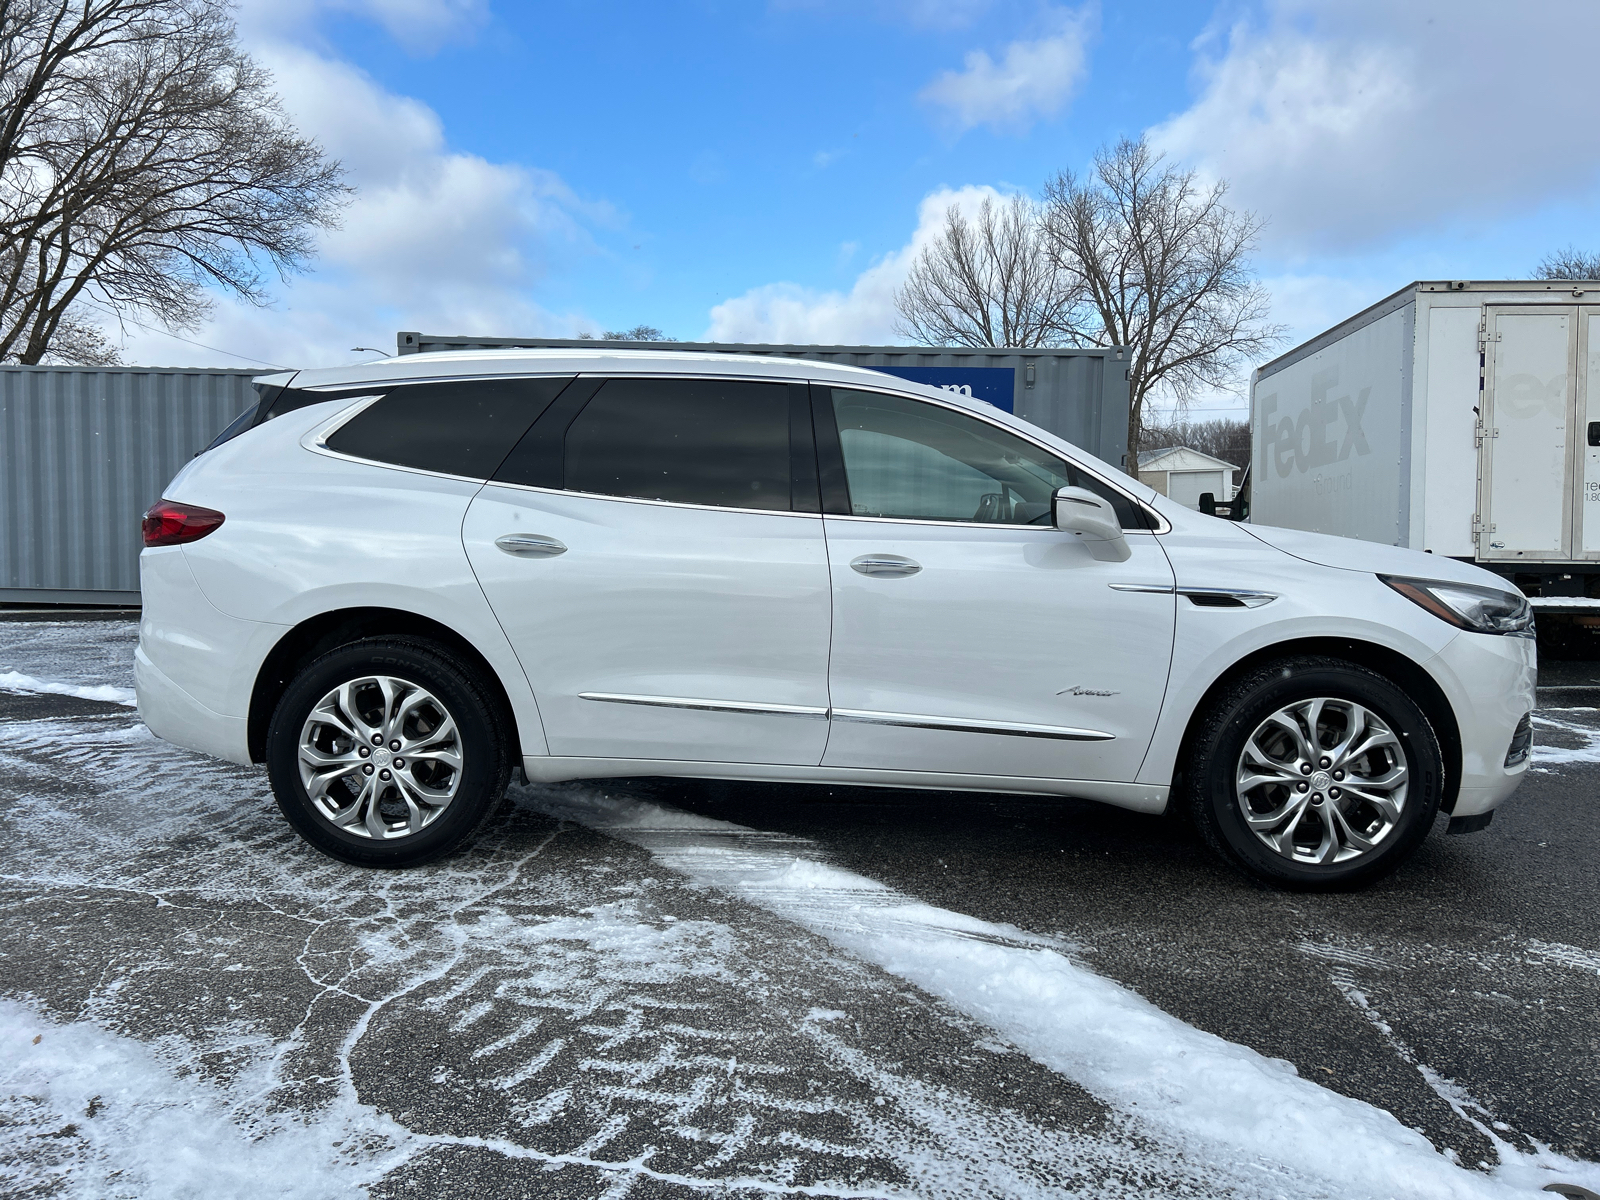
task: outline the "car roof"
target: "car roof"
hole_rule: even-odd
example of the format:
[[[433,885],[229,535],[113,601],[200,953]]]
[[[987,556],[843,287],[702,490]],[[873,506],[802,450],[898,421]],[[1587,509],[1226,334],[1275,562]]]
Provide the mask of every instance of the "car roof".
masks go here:
[[[591,349],[496,349],[428,352],[394,357],[341,367],[303,370],[292,376],[295,389],[349,388],[384,383],[529,374],[695,374],[825,381],[929,394],[977,411],[994,411],[987,402],[919,384],[871,368],[799,358],[699,351],[637,350],[599,347]],[[288,382],[280,376],[272,376],[271,382]]]

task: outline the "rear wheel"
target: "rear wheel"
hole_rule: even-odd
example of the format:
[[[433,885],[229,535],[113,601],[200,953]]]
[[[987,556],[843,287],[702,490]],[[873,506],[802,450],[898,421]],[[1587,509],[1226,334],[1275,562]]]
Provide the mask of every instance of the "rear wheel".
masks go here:
[[[1268,664],[1229,686],[1196,732],[1185,772],[1190,811],[1203,838],[1222,856],[1256,876],[1284,886],[1308,890],[1358,887],[1390,872],[1414,852],[1428,832],[1438,810],[1443,784],[1442,758],[1434,732],[1418,706],[1389,680],[1367,669],[1338,659],[1305,657]]]
[[[416,866],[449,853],[477,831],[503,794],[511,771],[500,713],[470,669],[435,643],[402,639],[369,639],[331,651],[307,665],[288,687],[274,714],[268,733],[267,760],[275,797],[286,818],[309,843],[330,856],[359,865],[386,867]]]

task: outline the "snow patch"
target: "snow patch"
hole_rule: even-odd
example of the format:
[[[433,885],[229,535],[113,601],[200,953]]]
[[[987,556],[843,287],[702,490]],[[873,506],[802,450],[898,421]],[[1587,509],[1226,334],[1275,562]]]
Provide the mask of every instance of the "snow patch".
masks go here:
[[[136,706],[135,690],[109,685],[90,685],[66,683],[40,679],[14,671],[0,672],[0,689],[23,692],[66,695],[85,699],[115,703],[127,706]]]
[[[1529,949],[1542,957],[1582,971],[1592,971],[1600,976],[1600,952],[1593,951],[1558,943],[1550,943],[1538,940],[1529,940],[1527,944]]]
[[[0,1001],[0,1162],[26,1163],[48,1148],[75,1195],[136,1195],[153,1200],[251,1198],[265,1195],[312,1200],[334,1195],[366,1194],[361,1181],[373,1171],[347,1157],[358,1143],[366,1158],[374,1146],[407,1136],[392,1121],[364,1105],[356,1122],[322,1121],[310,1126],[286,1114],[246,1116],[219,1091],[191,1074],[179,1077],[150,1047],[86,1022],[55,1025],[15,1001]]]
[[[1540,714],[1550,710],[1541,710],[1532,717],[1536,725],[1555,730],[1580,740],[1582,744],[1575,747],[1560,747],[1545,745],[1537,741],[1532,748],[1532,762],[1537,765],[1556,765],[1576,763],[1600,763],[1600,730],[1572,722]]]
[[[919,902],[871,879],[819,862],[809,842],[577,787],[526,789],[538,808],[638,844],[678,872],[767,908],[926,990],[987,1025],[1024,1052],[1188,1148],[1199,1161],[1239,1161],[1278,1179],[1299,1194],[1445,1198],[1511,1197],[1555,1178],[1600,1183],[1600,1169],[1544,1151],[1534,1159],[1506,1147],[1504,1164],[1490,1175],[1460,1168],[1387,1112],[1300,1079],[1293,1066],[1193,1028],[1119,985],[1075,964],[1056,941]]]

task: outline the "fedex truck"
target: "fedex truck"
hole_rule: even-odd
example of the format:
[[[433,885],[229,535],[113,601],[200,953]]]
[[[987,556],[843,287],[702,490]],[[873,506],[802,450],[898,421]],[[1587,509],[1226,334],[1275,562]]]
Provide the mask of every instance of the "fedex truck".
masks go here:
[[[1414,283],[1253,372],[1250,521],[1392,544],[1475,562],[1512,580],[1545,611],[1600,616],[1600,281],[1437,281]]]

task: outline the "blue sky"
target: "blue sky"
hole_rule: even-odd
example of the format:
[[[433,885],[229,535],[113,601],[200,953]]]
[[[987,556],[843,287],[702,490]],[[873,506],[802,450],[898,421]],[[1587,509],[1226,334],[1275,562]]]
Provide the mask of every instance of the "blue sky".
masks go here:
[[[350,346],[392,347],[395,330],[562,336],[648,322],[682,339],[893,342],[892,291],[944,208],[994,191],[1036,191],[1058,169],[1082,170],[1097,144],[1142,133],[1205,177],[1228,179],[1235,201],[1269,220],[1255,263],[1293,337],[1305,337],[1415,278],[1517,278],[1549,250],[1570,242],[1598,249],[1600,130],[1588,93],[1600,5],[1572,0],[1517,7],[1485,0],[1256,0],[1215,5],[1144,0],[1061,5],[1007,0],[761,0],[639,4],[473,0],[246,0],[239,13],[242,39],[270,70],[295,121],[346,163],[359,195],[308,274],[289,283],[265,311],[220,300],[210,321],[181,340],[129,326],[126,359],[164,364],[262,362],[313,366],[367,357]]]

